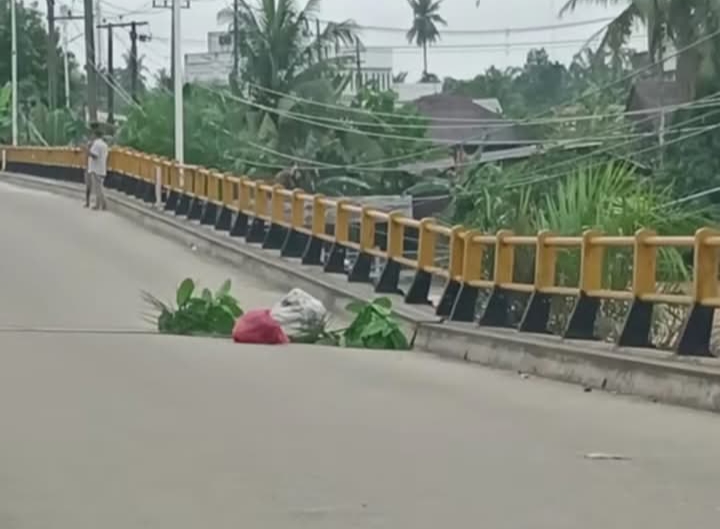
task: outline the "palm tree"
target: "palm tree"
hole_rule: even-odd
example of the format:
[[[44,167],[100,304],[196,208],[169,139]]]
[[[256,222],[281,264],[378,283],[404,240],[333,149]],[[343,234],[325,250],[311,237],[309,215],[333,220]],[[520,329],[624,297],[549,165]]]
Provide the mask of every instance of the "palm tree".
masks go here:
[[[712,60],[713,51],[712,42],[694,46],[702,37],[709,35],[710,22],[720,16],[720,3],[715,0],[567,0],[560,14],[574,11],[580,3],[599,5],[607,7],[623,3],[627,4],[626,8],[608,25],[601,46],[607,46],[615,51],[627,43],[635,24],[639,22],[648,28],[648,48],[652,62],[660,60],[663,47],[669,40],[679,51],[677,62],[677,77],[686,97],[694,99],[699,72],[704,59]]]
[[[440,37],[440,33],[438,29],[438,25],[447,25],[445,19],[438,13],[443,0],[408,0],[408,3],[413,11],[413,21],[412,26],[407,34],[407,38],[410,43],[414,43],[419,47],[423,47],[423,78],[428,79],[428,69],[427,50],[428,44],[434,44]]]
[[[321,51],[343,45],[352,45],[356,40],[356,24],[349,20],[338,23],[328,23],[319,34],[315,33],[321,0],[308,0],[303,8],[298,8],[295,0],[258,0],[254,3],[249,0],[239,0],[237,18],[232,8],[222,10],[218,16],[219,20],[233,24],[237,23],[242,34],[239,44],[239,51],[244,63],[242,67],[243,80],[250,85],[249,92],[256,102],[275,108],[283,95],[295,91],[304,83],[329,78],[326,74],[338,64],[339,59],[326,57]]]

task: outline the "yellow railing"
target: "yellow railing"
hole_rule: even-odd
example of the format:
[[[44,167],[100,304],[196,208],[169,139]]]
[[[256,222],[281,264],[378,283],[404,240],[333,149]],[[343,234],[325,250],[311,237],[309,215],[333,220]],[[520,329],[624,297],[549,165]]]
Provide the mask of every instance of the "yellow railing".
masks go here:
[[[705,228],[690,236],[660,236],[649,230],[641,230],[633,236],[606,236],[595,230],[576,236],[561,236],[546,231],[534,236],[519,236],[507,231],[487,235],[461,226],[448,227],[432,219],[415,220],[398,213],[378,211],[344,198],[329,198],[190,165],[180,166],[171,160],[117,147],[110,154],[108,186],[153,203],[162,199],[165,209],[246,238],[247,242],[262,243],[263,248],[281,250],[282,256],[302,259],[303,264],[323,266],[326,272],[346,273],[346,251],[356,252],[358,256],[348,275],[351,281],[370,282],[374,259],[384,260],[383,269],[375,283],[376,292],[397,293],[401,268],[416,272],[404,300],[411,304],[427,304],[434,277],[444,282],[444,291],[436,307],[437,314],[453,321],[478,322],[486,326],[508,326],[511,297],[517,294],[530,296],[518,327],[520,332],[547,333],[552,309],[550,300],[556,296],[574,298],[575,304],[562,333],[565,338],[592,339],[601,302],[611,300],[627,301],[630,307],[616,343],[622,346],[649,347],[654,306],[662,303],[690,308],[675,345],[679,355],[708,355],[714,310],[719,307],[718,280],[720,232]],[[82,150],[69,148],[3,147],[7,169],[57,178],[81,179],[84,157]],[[659,249],[672,247],[694,252],[693,285],[680,295],[663,293],[657,280]],[[632,279],[624,290],[604,288],[603,270],[609,249],[624,249],[633,256]],[[579,281],[575,287],[557,284],[559,253],[577,253]],[[535,278],[529,283],[516,282],[518,250],[525,265],[530,255]],[[484,308],[478,316],[477,307],[481,291],[489,291]],[[447,250],[447,259],[439,260],[439,247]],[[486,278],[483,271],[489,268],[493,272]]]

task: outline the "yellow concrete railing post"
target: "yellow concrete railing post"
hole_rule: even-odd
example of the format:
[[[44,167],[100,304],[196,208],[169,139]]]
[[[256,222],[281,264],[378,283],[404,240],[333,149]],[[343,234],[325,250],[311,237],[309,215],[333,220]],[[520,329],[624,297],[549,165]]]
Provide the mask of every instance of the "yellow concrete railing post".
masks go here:
[[[650,345],[650,335],[652,324],[654,302],[647,298],[656,293],[657,258],[657,247],[648,243],[650,239],[656,237],[656,232],[642,228],[635,235],[633,247],[633,269],[632,290],[633,298],[621,332],[616,342],[619,346],[634,347],[645,347]]]
[[[495,326],[500,327],[506,324],[508,316],[508,292],[504,285],[513,283],[514,275],[515,251],[515,247],[507,242],[506,239],[513,236],[513,232],[506,230],[501,230],[496,235],[493,288],[490,296],[483,312],[480,317],[479,324],[486,326]]]
[[[418,251],[417,266],[418,270],[424,271],[434,266],[435,260],[437,240],[437,234],[430,229],[433,225],[437,224],[436,220],[432,218],[426,218],[421,220],[418,232],[419,237],[418,246]]]
[[[305,223],[305,208],[304,191],[301,189],[296,189],[292,192],[291,203],[291,226],[293,230],[299,230],[303,228]]]
[[[461,282],[463,271],[463,263],[465,251],[465,240],[464,235],[465,231],[462,226],[455,226],[450,230],[449,241],[449,248],[448,275],[445,287],[441,298],[436,309],[436,314],[442,317],[446,317],[450,316],[461,287]]]
[[[547,290],[555,286],[557,259],[557,251],[556,247],[549,245],[548,241],[553,235],[550,231],[545,230],[538,233],[535,250],[535,266],[533,290],[518,328],[519,332],[546,333],[550,314],[551,297]]]
[[[593,239],[600,237],[602,233],[596,230],[587,230],[582,237],[580,273],[579,284],[579,295],[572,313],[568,321],[564,334],[564,338],[585,340],[593,339],[595,330],[595,322],[602,300],[595,294],[602,289],[602,275],[604,263],[605,247],[593,243]]]
[[[702,228],[695,233],[694,260],[693,301],[676,346],[676,353],[685,356],[710,356],[712,332],[714,325],[716,308],[720,305],[718,289],[718,271],[720,264],[718,253],[720,245],[720,232],[709,228]]]

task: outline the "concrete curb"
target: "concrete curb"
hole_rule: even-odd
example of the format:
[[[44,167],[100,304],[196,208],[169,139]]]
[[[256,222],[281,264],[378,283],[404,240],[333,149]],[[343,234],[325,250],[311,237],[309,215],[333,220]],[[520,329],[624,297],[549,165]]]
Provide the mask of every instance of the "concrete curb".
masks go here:
[[[520,334],[510,330],[488,330],[472,325],[441,323],[430,309],[403,305],[399,296],[395,300],[397,313],[407,326],[417,331],[416,348],[442,356],[502,369],[518,371],[598,389],[647,398],[667,403],[720,412],[720,361],[712,359],[680,358],[668,353],[618,349],[606,344],[565,341],[552,337]],[[261,281],[284,287],[295,286],[303,288],[323,301],[330,311],[341,313],[349,301],[369,299],[374,295],[369,285],[349,284],[343,275],[318,274],[317,267],[302,266],[296,261],[284,259],[204,226],[155,210],[110,190],[107,194],[113,211],[153,232],[188,246],[194,245],[197,251],[252,273]],[[84,192],[81,186],[34,177],[4,173],[0,179],[12,184],[48,191],[76,198],[82,197]]]

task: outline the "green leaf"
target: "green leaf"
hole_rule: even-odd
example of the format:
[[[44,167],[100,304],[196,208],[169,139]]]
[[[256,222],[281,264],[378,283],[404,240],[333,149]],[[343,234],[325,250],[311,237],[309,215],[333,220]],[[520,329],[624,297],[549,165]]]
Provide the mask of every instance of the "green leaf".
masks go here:
[[[364,328],[361,334],[361,339],[366,339],[375,335],[383,336],[384,332],[389,326],[387,321],[382,319],[376,319]]]
[[[389,298],[385,297],[381,297],[383,298],[378,298],[373,301],[373,305],[379,306],[387,309],[391,309],[392,307],[392,302]]]
[[[346,310],[353,313],[358,314],[364,309],[367,307],[367,304],[359,301],[353,301],[346,306]]]
[[[204,288],[202,292],[201,299],[205,302],[209,304],[213,302],[213,296],[211,291],[207,288]]]
[[[222,298],[228,295],[229,295],[231,288],[232,284],[230,279],[227,279],[222,285],[217,292],[216,295],[217,298]]]
[[[398,329],[397,332],[391,333],[390,340],[393,347],[392,348],[396,350],[409,350],[409,343],[405,335]]]
[[[177,290],[176,295],[176,301],[179,307],[185,305],[191,297],[195,289],[195,284],[193,280],[187,277],[180,285]]]

